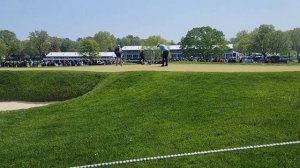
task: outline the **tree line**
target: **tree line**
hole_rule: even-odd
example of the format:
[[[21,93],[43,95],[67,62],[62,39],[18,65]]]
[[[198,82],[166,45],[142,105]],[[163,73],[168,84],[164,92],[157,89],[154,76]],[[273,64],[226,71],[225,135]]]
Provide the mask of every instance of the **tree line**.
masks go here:
[[[293,56],[299,56],[300,52],[300,28],[295,28],[292,30],[284,31],[278,30],[277,31],[273,25],[269,25],[263,24],[253,30],[249,32],[245,30],[238,32],[235,38],[231,39],[231,43],[233,43],[235,50],[246,55],[249,55],[254,52],[261,53],[264,57],[268,54],[280,55]]]
[[[117,38],[113,35],[105,31],[101,31],[90,37],[79,38],[75,41],[68,38],[62,38],[51,36],[45,31],[38,31],[30,32],[27,40],[22,41],[17,38],[15,33],[11,31],[7,30],[0,30],[0,59],[12,59],[16,60],[25,59],[41,59],[46,56],[50,52],[80,52],[85,56],[89,56],[94,57],[100,52],[112,52],[117,45],[118,44],[122,46],[153,45],[153,46],[159,43],[170,44],[170,42],[160,36],[151,36],[146,39],[142,39],[137,36],[129,35],[125,37],[121,38]]]
[[[286,31],[276,30],[274,26],[263,24],[251,31],[244,30],[237,33],[235,37],[226,42],[224,32],[207,26],[194,28],[185,35],[178,44],[180,44],[184,56],[199,56],[207,58],[223,56],[227,49],[227,44],[231,43],[236,51],[247,55],[251,55],[251,53],[260,53],[265,56],[268,54],[275,54],[299,56],[300,52],[300,28],[296,28],[292,30]],[[100,52],[104,52],[113,51],[116,45],[118,44],[122,46],[155,46],[159,43],[168,44],[176,44],[172,41],[169,41],[160,36],[151,36],[146,39],[142,39],[137,36],[131,35],[121,38],[117,38],[112,34],[106,31],[100,31],[92,36],[83,38],[79,38],[75,41],[68,38],[62,38],[51,36],[45,31],[38,31],[30,32],[27,40],[22,41],[17,38],[14,32],[7,30],[0,30],[0,59],[24,59],[28,58],[33,59],[41,59],[46,56],[49,52],[79,52],[86,56],[96,56]]]
[[[233,44],[234,50],[241,53],[245,55],[250,55],[253,53],[259,53],[266,57],[268,53],[273,55],[298,56],[300,62],[300,28],[296,28],[292,30],[286,31],[276,30],[274,26],[272,25],[263,24],[253,30],[249,32],[245,30],[238,32],[234,38],[230,39],[230,41],[226,41],[223,32],[209,27],[204,27],[194,28],[188,32],[186,36],[182,38],[181,43],[182,50],[185,56],[199,56],[207,58],[214,57],[222,56],[226,52],[227,48],[227,44]]]

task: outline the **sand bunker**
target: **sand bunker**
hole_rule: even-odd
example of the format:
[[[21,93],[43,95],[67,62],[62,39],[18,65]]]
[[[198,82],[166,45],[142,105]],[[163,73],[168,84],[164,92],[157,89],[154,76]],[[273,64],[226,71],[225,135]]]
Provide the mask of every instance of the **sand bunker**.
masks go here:
[[[21,109],[29,109],[29,108],[45,106],[51,104],[53,104],[53,102],[0,102],[0,111],[18,110]]]

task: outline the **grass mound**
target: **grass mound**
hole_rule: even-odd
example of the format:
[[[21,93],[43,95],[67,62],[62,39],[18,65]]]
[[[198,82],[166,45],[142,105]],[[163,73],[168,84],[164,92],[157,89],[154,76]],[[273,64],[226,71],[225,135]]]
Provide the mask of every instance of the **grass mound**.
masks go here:
[[[126,73],[112,73],[104,79],[102,75],[98,76],[100,82],[94,90],[85,95],[61,104],[26,110],[21,110],[17,113],[0,113],[0,167],[66,167],[152,156],[245,146],[299,140],[300,136],[300,73],[189,73],[155,72],[128,72]],[[274,148],[189,157],[125,165],[121,167],[288,167],[296,167],[300,165],[300,149],[299,145]]]
[[[55,72],[21,71],[17,72],[5,71],[0,71],[1,80],[0,81],[0,101],[32,101],[36,102],[51,101],[60,101],[65,100],[83,95],[94,88],[102,79],[105,75],[101,75],[94,73],[87,73],[65,72]]]

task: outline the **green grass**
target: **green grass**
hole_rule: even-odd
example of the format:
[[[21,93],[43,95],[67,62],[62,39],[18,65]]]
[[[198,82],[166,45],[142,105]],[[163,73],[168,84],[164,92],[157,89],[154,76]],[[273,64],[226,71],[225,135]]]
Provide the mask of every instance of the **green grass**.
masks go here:
[[[78,72],[80,73],[70,72],[44,72],[30,71],[26,72],[22,71],[17,72],[5,71],[1,71],[0,74],[1,78],[0,83],[0,101],[59,101],[65,100],[83,95],[94,88],[106,75],[104,74],[100,75],[95,73],[86,73]]]
[[[98,84],[95,89],[80,97],[55,105],[7,113],[0,113],[0,167],[65,167],[136,158],[225,148],[290,141],[300,140],[300,72],[280,73],[217,73],[127,72],[106,74],[82,73],[89,76],[97,77]],[[238,167],[298,167],[300,163],[300,145],[289,146],[198,156],[180,158],[117,166],[112,167]],[[48,72],[48,75],[62,73]],[[36,72],[36,74],[43,74],[46,72]],[[81,81],[75,80],[74,84]]]

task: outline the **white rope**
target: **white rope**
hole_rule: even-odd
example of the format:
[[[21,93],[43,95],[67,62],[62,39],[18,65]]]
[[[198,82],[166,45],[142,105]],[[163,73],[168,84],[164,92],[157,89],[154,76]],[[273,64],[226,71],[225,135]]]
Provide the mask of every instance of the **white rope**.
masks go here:
[[[270,144],[258,145],[241,147],[224,149],[213,150],[196,152],[188,153],[177,154],[160,156],[150,157],[135,159],[119,161],[109,162],[88,165],[73,167],[70,168],[91,168],[103,166],[109,166],[114,165],[131,163],[147,161],[154,160],[166,159],[180,157],[188,156],[201,155],[216,153],[233,151],[246,150],[250,149],[265,148],[269,147],[280,146],[296,144],[300,144],[300,141],[294,141],[290,142],[287,142]]]

